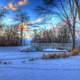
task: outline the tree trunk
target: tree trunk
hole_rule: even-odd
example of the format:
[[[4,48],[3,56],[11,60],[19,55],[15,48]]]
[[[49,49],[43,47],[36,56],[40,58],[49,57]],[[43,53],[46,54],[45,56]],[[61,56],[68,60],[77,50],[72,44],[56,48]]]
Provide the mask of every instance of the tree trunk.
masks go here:
[[[75,25],[73,25],[73,29],[72,40],[72,49],[75,49],[76,47],[75,35]]]
[[[21,39],[20,42],[22,46],[23,44],[23,29],[21,27]]]

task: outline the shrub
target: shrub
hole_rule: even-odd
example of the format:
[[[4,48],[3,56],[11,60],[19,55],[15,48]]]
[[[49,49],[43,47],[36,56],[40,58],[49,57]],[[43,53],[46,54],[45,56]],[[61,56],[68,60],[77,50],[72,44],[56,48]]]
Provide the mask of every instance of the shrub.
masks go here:
[[[70,56],[70,54],[64,53],[65,54],[61,54],[61,58],[66,58]]]
[[[56,57],[56,54],[49,54],[48,55],[44,55],[43,54],[42,59],[51,59]]]
[[[49,54],[47,55],[43,55],[43,57],[41,58],[46,59],[54,59],[62,57],[61,56],[61,54]]]
[[[72,55],[73,56],[78,55],[80,52],[80,50],[78,49],[73,49],[71,53]]]
[[[61,54],[55,54],[55,58],[61,58]]]
[[[42,51],[43,50],[42,47],[38,46],[34,49],[37,51]]]

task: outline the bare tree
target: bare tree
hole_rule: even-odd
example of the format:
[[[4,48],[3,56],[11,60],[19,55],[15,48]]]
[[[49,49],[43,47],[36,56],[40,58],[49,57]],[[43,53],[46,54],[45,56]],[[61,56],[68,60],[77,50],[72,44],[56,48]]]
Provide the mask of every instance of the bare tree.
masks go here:
[[[63,21],[67,24],[72,37],[72,41],[73,45],[72,44],[72,49],[75,49],[76,42],[75,41],[75,29],[76,25],[77,13],[77,7],[76,9],[74,0],[68,0],[68,3],[66,0],[62,1],[64,0],[60,0],[59,5],[59,7],[57,7],[60,11],[63,17]],[[68,6],[65,6],[66,5]],[[60,14],[60,13],[59,12],[59,14]]]
[[[47,0],[43,0],[46,6],[48,6],[48,9],[47,7],[43,8],[45,7],[39,7],[38,10],[39,12],[43,11],[41,12],[46,12],[51,13],[50,12],[53,14],[58,16],[61,20],[61,21],[66,23],[67,26],[68,24],[69,31],[72,37],[72,41],[73,45],[72,44],[72,49],[75,49],[76,45],[75,47],[76,44],[75,39],[75,33],[76,23],[77,17],[78,19],[77,14],[79,14],[80,13],[79,10],[79,4],[78,6],[79,0]],[[48,15],[46,13],[44,14]],[[77,3],[74,2],[76,1]],[[76,7],[76,5],[77,5],[77,6]],[[54,10],[55,9],[57,10]]]

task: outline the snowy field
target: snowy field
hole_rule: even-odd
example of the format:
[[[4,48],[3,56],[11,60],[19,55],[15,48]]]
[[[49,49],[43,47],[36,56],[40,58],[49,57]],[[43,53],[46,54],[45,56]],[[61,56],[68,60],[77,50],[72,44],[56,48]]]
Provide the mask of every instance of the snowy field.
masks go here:
[[[6,61],[9,63],[7,64],[0,64],[0,80],[80,80],[80,56],[68,57],[70,58],[62,59],[47,60],[43,60],[39,59],[34,61],[30,61],[31,58],[36,57],[40,57],[45,53],[43,52],[20,52],[20,47],[10,47],[12,48],[8,47],[0,47],[0,61]]]

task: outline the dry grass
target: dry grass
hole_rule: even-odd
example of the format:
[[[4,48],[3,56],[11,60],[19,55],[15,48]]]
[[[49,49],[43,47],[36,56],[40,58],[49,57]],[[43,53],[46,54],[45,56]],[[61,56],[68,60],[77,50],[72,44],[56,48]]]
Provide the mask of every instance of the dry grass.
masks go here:
[[[66,58],[70,56],[70,54],[66,53],[62,54],[52,54],[44,55],[43,54],[42,59],[57,59],[62,58]]]
[[[65,58],[70,57],[70,54],[68,53],[63,53],[65,54],[61,54],[61,58]]]
[[[18,41],[13,40],[15,41],[8,40],[10,41],[4,40],[2,41],[0,41],[0,46],[18,46],[22,44],[20,42]]]
[[[80,51],[79,49],[76,49],[72,50],[71,54],[73,55],[71,56],[79,55]]]

